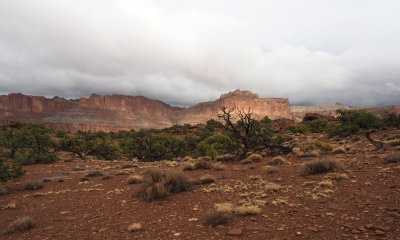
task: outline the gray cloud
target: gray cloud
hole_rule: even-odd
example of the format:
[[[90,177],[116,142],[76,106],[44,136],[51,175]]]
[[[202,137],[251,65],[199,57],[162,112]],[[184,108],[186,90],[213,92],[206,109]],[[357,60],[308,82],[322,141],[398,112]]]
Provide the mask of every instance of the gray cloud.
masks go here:
[[[346,0],[332,1],[309,0],[303,1],[276,0],[272,1],[182,1],[176,0],[134,1],[123,0],[111,1],[100,0],[68,1],[37,0],[32,3],[20,0],[2,0],[0,4],[0,93],[21,92],[29,94],[73,98],[88,96],[93,92],[104,94],[118,93],[132,95],[142,95],[163,100],[174,105],[189,105],[218,98],[219,94],[239,88],[251,90],[265,97],[287,97],[295,104],[315,104],[340,102],[352,105],[376,105],[399,104],[400,86],[400,18],[397,13],[400,6],[398,1]]]

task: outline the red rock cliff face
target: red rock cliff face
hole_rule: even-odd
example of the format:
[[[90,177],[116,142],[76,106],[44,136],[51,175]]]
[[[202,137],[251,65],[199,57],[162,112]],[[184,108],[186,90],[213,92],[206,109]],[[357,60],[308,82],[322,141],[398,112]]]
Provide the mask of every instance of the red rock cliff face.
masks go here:
[[[211,118],[217,119],[222,106],[229,108],[236,107],[246,111],[250,108],[256,118],[261,118],[268,115],[271,119],[285,118],[292,119],[289,103],[288,99],[278,98],[261,98],[256,94],[246,91],[236,91],[221,95],[220,99],[209,102],[201,103],[189,108],[182,108],[174,107],[157,100],[153,100],[143,97],[126,96],[120,95],[102,96],[94,94],[89,98],[82,98],[77,101],[70,101],[57,97],[50,99],[43,97],[29,96],[21,94],[9,94],[8,96],[0,97],[0,123],[5,123],[12,120],[17,121],[38,121],[61,130],[74,131],[80,130],[103,131],[112,131],[148,128],[162,128],[178,124],[183,124],[187,123],[191,124],[204,123]]]
[[[273,120],[281,118],[292,119],[289,101],[287,98],[260,98],[259,95],[248,91],[244,91],[236,90],[236,91],[221,95],[218,100],[209,102],[201,103],[189,108],[183,110],[179,113],[178,122],[179,124],[188,123],[192,124],[203,123],[210,119],[218,119],[218,115],[221,111],[221,107],[231,108],[235,108],[246,111],[250,110],[258,120],[266,116]]]

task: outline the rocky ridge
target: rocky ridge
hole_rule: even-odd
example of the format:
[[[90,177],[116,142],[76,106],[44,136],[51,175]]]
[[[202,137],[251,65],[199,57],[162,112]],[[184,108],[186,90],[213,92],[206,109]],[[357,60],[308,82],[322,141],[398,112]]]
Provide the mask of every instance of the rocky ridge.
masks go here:
[[[38,96],[30,96],[19,93],[12,93],[6,96],[0,97],[0,123],[3,124],[12,121],[20,121],[24,122],[37,121],[60,130],[73,131],[81,130],[102,131],[112,131],[136,129],[149,128],[162,128],[172,126],[176,124],[193,124],[204,123],[210,119],[217,119],[222,106],[229,108],[235,108],[246,110],[251,109],[255,117],[259,119],[265,116],[275,119],[285,118],[286,119],[292,119],[289,101],[287,98],[260,98],[258,94],[247,91],[238,90],[222,95],[217,101],[204,102],[188,108],[173,107],[161,101],[151,99],[141,96],[112,95],[104,96],[93,94],[88,98],[81,98],[77,100],[67,100],[59,97],[49,98]]]

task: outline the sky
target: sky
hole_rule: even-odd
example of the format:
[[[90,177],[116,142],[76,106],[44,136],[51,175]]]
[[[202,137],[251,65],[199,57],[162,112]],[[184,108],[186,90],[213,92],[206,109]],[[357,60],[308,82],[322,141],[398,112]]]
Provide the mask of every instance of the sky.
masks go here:
[[[113,94],[140,95],[164,101],[172,105],[190,106],[200,102],[215,100],[222,94],[236,89],[249,90],[257,93],[262,97],[286,97],[294,105],[313,105],[339,102],[350,106],[400,104],[400,1],[396,0],[236,0],[112,0],[34,0],[0,0],[0,93],[21,92],[25,94],[71,98],[87,97],[94,93],[105,95]]]

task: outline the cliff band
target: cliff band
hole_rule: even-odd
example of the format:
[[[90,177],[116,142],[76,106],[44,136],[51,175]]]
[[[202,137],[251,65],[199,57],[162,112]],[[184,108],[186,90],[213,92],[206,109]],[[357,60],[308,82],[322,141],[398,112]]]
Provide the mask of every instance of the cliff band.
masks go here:
[[[186,108],[173,107],[160,101],[150,99],[140,96],[132,96],[116,95],[104,96],[93,94],[88,98],[81,98],[77,100],[67,100],[63,98],[55,97],[51,99],[39,96],[30,96],[18,93],[12,93],[8,95],[0,97],[0,125],[13,121],[30,122],[34,121],[43,123],[48,126],[61,130],[74,132],[78,130],[105,131],[112,131],[136,129],[149,128],[162,128],[172,126],[176,124],[193,124],[204,123],[210,119],[218,119],[218,115],[222,106],[229,108],[235,107],[246,111],[250,108],[256,118],[259,119],[267,116],[272,119],[277,119],[281,118],[292,119],[289,101],[287,98],[260,98],[257,94],[247,91],[236,90],[236,91],[221,95],[219,99],[215,101],[200,103],[194,106]]]

